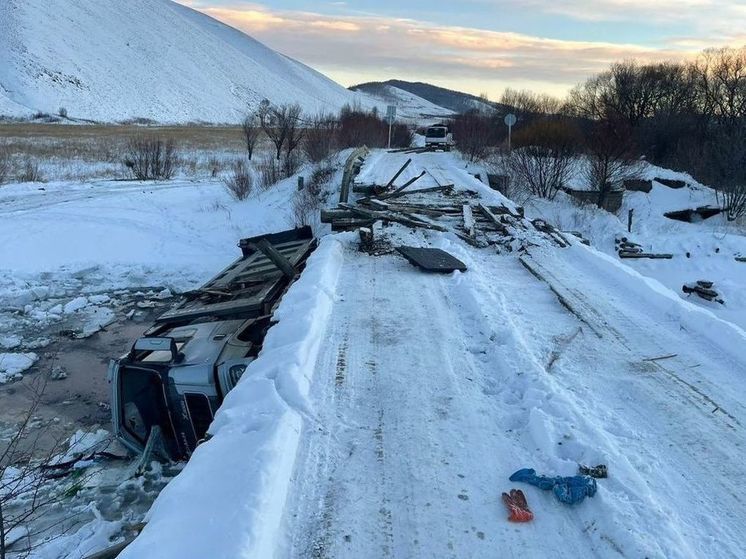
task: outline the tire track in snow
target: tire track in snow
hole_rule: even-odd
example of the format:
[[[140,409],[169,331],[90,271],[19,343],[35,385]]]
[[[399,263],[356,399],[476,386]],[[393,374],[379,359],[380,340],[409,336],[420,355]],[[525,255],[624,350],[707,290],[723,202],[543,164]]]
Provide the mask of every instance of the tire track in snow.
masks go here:
[[[317,367],[335,369],[340,357],[338,346],[348,332],[350,337],[345,359],[345,380],[332,411],[326,410],[323,422],[336,433],[330,454],[331,468],[318,467],[313,457],[324,441],[316,435],[306,450],[305,466],[299,468],[296,500],[290,506],[288,528],[296,542],[285,556],[304,557],[300,542],[312,531],[315,541],[324,541],[323,558],[435,557],[490,557],[490,526],[485,524],[484,507],[499,507],[494,491],[494,468],[482,468],[478,457],[487,456],[490,463],[501,454],[471,431],[484,429],[478,410],[472,410],[471,394],[463,395],[458,387],[460,375],[473,376],[471,354],[461,346],[461,333],[451,329],[453,311],[447,297],[448,281],[418,273],[397,257],[348,259],[339,286],[345,300],[335,306],[329,348]],[[332,492],[336,497],[332,523],[300,520],[306,510],[318,518],[324,513],[309,510],[308,502],[322,502],[314,493]],[[404,273],[408,287],[399,289],[392,286]],[[325,393],[337,384],[331,377]],[[325,487],[315,492],[314,483]],[[320,536],[319,525],[328,531]],[[474,555],[474,546],[483,550]]]
[[[603,330],[603,340],[586,336],[576,352],[563,354],[547,376],[547,394],[553,394],[553,399],[533,404],[543,411],[531,430],[531,420],[526,424],[537,441],[551,442],[562,432],[557,429],[563,424],[579,426],[582,439],[561,441],[546,459],[559,465],[569,460],[577,462],[593,455],[613,465],[612,478],[601,483],[601,491],[594,501],[601,497],[618,524],[636,528],[632,537],[604,517],[589,524],[587,532],[627,555],[678,557],[700,556],[704,551],[701,538],[691,539],[690,526],[702,525],[704,530],[720,536],[711,543],[724,556],[734,552],[744,533],[731,522],[718,522],[721,510],[744,512],[743,500],[729,483],[718,482],[743,475],[742,461],[734,460],[743,446],[742,429],[737,435],[728,423],[713,417],[693,397],[688,388],[673,383],[671,378],[654,373],[654,367],[644,371],[633,366],[656,349],[650,346],[650,331],[645,320],[631,320],[627,314],[635,305],[605,309],[616,302],[612,284],[604,284],[604,295],[589,290],[604,308],[602,316],[609,318],[609,327]],[[503,298],[514,332],[524,332],[524,351],[538,364],[543,363],[542,354],[552,350],[549,341],[531,338],[537,331],[546,331],[551,320],[541,317],[543,326],[537,330],[523,298]],[[573,266],[572,282],[590,281],[597,276],[583,277]],[[521,282],[512,279],[494,286],[498,291]],[[487,268],[477,277],[500,277]],[[559,411],[556,406],[564,399],[568,402]],[[692,408],[701,411],[692,417]]]

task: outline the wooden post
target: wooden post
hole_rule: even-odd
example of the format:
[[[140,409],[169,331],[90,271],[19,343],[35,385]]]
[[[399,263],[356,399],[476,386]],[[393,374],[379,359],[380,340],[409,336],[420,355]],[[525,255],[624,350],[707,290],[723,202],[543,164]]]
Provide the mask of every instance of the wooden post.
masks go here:
[[[630,232],[631,234],[632,229],[632,225],[634,209],[630,209],[628,213],[628,232]]]
[[[304,186],[304,177],[302,176],[298,176],[298,180],[297,184],[298,188],[299,191],[303,190]]]

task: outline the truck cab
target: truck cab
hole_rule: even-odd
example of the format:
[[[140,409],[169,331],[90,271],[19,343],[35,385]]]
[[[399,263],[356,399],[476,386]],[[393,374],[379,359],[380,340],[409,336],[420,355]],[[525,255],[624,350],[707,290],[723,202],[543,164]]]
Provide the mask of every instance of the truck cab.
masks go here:
[[[453,138],[448,126],[446,125],[435,125],[427,128],[425,136],[425,147],[435,149],[444,149],[445,151],[449,151],[453,145]]]
[[[185,295],[179,304],[159,317],[151,328],[135,341],[130,351],[109,365],[112,400],[112,416],[115,436],[136,455],[157,444],[157,453],[170,460],[187,460],[199,442],[204,439],[215,414],[225,397],[236,385],[250,364],[260,352],[264,338],[272,323],[272,314],[285,292],[300,272],[317,243],[308,227],[284,232],[245,239],[239,242],[244,255],[199,289]]]

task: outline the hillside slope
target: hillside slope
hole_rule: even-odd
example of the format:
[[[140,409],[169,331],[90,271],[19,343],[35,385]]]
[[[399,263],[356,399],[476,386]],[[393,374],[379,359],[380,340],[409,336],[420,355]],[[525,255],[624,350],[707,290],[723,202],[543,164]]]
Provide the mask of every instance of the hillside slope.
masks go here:
[[[436,119],[453,115],[454,111],[431,102],[410,92],[388,84],[373,82],[356,86],[351,90],[363,93],[382,104],[397,106],[397,113],[407,118],[419,120]]]
[[[276,103],[299,102],[306,111],[337,110],[346,103],[354,102],[356,95],[312,69],[276,52],[241,32],[200,13],[168,0],[96,0],[67,0],[51,3],[44,0],[4,0],[0,5],[0,115],[26,116],[33,111],[57,112],[60,107],[65,107],[71,117],[105,121],[145,118],[161,122],[235,122],[265,97]]]
[[[381,87],[394,88],[420,98],[432,104],[456,113],[462,113],[474,109],[484,110],[489,109],[502,109],[502,105],[490,101],[486,101],[478,96],[449,89],[422,82],[412,82],[393,79],[385,82],[371,82],[357,85],[350,88],[351,90],[370,92]]]

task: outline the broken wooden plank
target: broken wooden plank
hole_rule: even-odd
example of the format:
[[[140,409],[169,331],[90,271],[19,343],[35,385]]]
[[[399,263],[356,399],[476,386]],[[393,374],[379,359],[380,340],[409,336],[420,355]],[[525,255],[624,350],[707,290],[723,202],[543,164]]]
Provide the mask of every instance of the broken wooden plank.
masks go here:
[[[555,230],[553,226],[545,221],[541,219],[536,219],[531,222],[536,230],[542,233],[556,244],[562,248],[566,248],[570,244],[565,239],[558,235],[555,235]]]
[[[352,191],[355,193],[369,195],[374,195],[381,190],[381,187],[376,185],[364,185],[352,184]]]
[[[506,226],[501,222],[497,218],[488,207],[480,203],[477,207],[485,218],[489,219],[488,220],[498,232],[504,235],[509,235],[509,232]]]
[[[331,222],[331,227],[332,231],[347,231],[356,229],[362,227],[371,227],[375,220],[360,218],[341,218]]]
[[[445,227],[427,222],[411,214],[399,213],[388,211],[378,211],[368,210],[360,207],[347,204],[341,204],[340,206],[346,209],[349,209],[360,216],[371,219],[392,222],[397,222],[412,227],[430,229],[440,231],[448,231]]]
[[[396,173],[390,181],[386,184],[385,189],[387,189],[391,188],[396,180],[412,162],[412,158],[409,158],[406,162]]]
[[[288,259],[282,254],[266,239],[263,238],[252,244],[258,250],[264,254],[278,268],[282,271],[285,276],[292,280],[298,275],[297,271]]]
[[[620,258],[643,259],[672,259],[674,254],[656,253],[637,253],[621,251],[620,250],[619,255]]]
[[[358,201],[364,206],[371,207],[376,210],[401,212],[421,214],[433,217],[456,217],[461,215],[461,210],[451,209],[450,208],[446,211],[436,206],[409,205],[395,204],[387,203],[375,198]]]
[[[662,356],[658,357],[650,358],[643,359],[643,361],[648,362],[655,362],[657,361],[670,359],[675,357],[679,354],[670,354]]]
[[[333,223],[335,220],[354,217],[354,214],[350,210],[342,209],[322,209],[320,213],[322,223]]]
[[[519,262],[537,279],[547,285],[557,298],[561,305],[578,318],[582,322],[587,325],[590,329],[599,339],[603,339],[603,334],[582,314],[577,310],[567,297],[562,294],[559,288],[554,285],[546,276],[539,271],[539,266],[530,255],[519,257]]]
[[[394,195],[394,194],[388,196],[387,199],[397,198],[402,197],[407,195],[416,194],[426,193],[438,191],[446,191],[454,187],[452,184],[450,185],[445,185],[425,188],[416,190],[402,191]]]
[[[420,175],[416,176],[408,181],[403,185],[391,193],[379,196],[379,200],[384,200],[395,196],[404,190],[409,186],[418,180],[427,173],[423,170]]]

